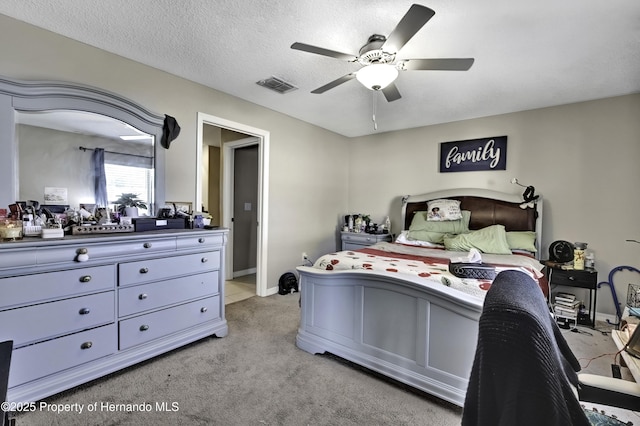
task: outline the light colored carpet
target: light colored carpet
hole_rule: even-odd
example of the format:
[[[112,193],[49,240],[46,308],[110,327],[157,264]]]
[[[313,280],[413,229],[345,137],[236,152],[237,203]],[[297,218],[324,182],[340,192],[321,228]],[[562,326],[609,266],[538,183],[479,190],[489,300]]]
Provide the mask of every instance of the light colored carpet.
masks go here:
[[[229,335],[223,338],[209,338],[46,400],[49,404],[76,404],[86,407],[81,414],[76,410],[58,414],[41,410],[16,416],[17,425],[228,425],[459,425],[461,409],[445,402],[409,391],[330,356],[312,355],[295,347],[295,337],[299,321],[298,293],[284,296],[276,295],[265,298],[255,297],[226,306]],[[107,402],[118,404],[151,404],[151,410],[142,412],[110,411],[101,404]],[[164,412],[156,409],[155,404],[163,402],[177,405],[178,411]],[[87,407],[98,402],[98,411],[88,412]]]
[[[296,348],[295,337],[299,320],[298,294],[276,295],[264,298],[254,297],[226,306],[230,334],[223,338],[208,338],[141,364],[47,399],[46,404],[78,404],[68,406],[69,411],[58,413],[39,409],[34,412],[16,415],[17,426],[58,425],[315,425],[460,425],[461,408],[388,381],[329,355],[312,355]],[[616,351],[611,337],[586,328],[592,335],[566,332],[567,338],[589,373],[610,375],[611,356],[592,358]],[[121,404],[125,410],[112,411],[122,406],[108,404]],[[89,406],[98,408],[89,413]],[[138,404],[128,408],[124,404]],[[163,403],[167,409],[159,409]]]

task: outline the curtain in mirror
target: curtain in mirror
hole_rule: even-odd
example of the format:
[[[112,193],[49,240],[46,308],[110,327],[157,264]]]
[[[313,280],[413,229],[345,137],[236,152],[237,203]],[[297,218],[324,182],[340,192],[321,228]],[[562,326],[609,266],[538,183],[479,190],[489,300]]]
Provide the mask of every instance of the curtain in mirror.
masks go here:
[[[94,182],[95,200],[96,206],[105,207],[109,205],[107,194],[106,180],[106,176],[104,162],[104,149],[100,148],[95,148],[92,154],[92,167],[94,174]]]

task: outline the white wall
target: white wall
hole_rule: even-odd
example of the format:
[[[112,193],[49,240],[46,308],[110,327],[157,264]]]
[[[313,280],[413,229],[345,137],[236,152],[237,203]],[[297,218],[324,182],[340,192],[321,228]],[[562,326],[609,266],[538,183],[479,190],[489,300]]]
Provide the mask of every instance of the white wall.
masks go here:
[[[0,75],[11,78],[27,80],[59,80],[91,85],[125,96],[156,113],[174,116],[181,126],[181,134],[172,144],[166,155],[166,199],[195,202],[196,180],[197,113],[201,112],[270,131],[270,161],[267,286],[277,288],[278,276],[300,264],[300,254],[305,250],[312,258],[335,248],[336,211],[346,211],[347,199],[346,179],[348,167],[346,157],[334,154],[344,149],[345,138],[339,135],[191,82],[1,15],[0,16]]]
[[[400,196],[458,187],[477,187],[521,194],[524,189],[509,182],[512,177],[517,177],[521,183],[534,186],[544,197],[544,232],[542,246],[546,256],[549,244],[558,239],[586,242],[595,253],[600,282],[607,280],[609,271],[618,264],[640,267],[640,244],[630,243],[625,239],[640,239],[640,119],[640,94],[605,99],[426,127],[354,139],[349,143],[351,163],[349,171],[349,211],[370,213],[375,220],[390,213],[395,230],[400,226]],[[502,135],[508,135],[507,171],[439,173],[439,143],[444,142]],[[599,290],[598,311],[612,315],[615,311],[609,288],[605,286]],[[622,274],[615,279],[618,298],[625,302],[628,282],[640,283],[640,276]]]

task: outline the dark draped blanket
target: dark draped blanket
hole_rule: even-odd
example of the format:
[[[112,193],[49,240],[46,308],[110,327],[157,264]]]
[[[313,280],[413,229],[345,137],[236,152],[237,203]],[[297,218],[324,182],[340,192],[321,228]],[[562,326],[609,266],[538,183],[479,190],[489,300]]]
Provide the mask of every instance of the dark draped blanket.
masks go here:
[[[504,271],[497,276],[487,293],[479,324],[478,342],[463,411],[462,425],[545,426],[590,425],[571,386],[578,386],[577,372],[581,367],[550,314],[546,301],[534,280],[526,274],[519,271]]]

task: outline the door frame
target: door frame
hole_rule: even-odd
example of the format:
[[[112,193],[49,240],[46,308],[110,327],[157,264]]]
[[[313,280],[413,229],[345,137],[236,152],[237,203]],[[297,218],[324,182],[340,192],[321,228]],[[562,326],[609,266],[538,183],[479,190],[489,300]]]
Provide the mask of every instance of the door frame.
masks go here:
[[[257,228],[256,279],[256,295],[261,296],[268,296],[267,285],[267,253],[268,231],[268,204],[269,148],[270,132],[265,130],[246,125],[208,114],[197,112],[197,119],[196,179],[196,192],[195,196],[196,206],[202,206],[202,157],[204,125],[211,125],[256,137],[258,148],[258,196],[257,215],[258,219]],[[232,229],[231,220],[227,210],[230,198],[228,186],[234,183],[227,163],[227,157],[234,157],[226,150],[235,148],[222,145],[223,165],[222,181],[223,201],[223,214],[221,225],[225,228]],[[232,262],[232,250],[227,249],[225,263],[225,278],[233,274],[232,267],[228,267],[230,259]]]

